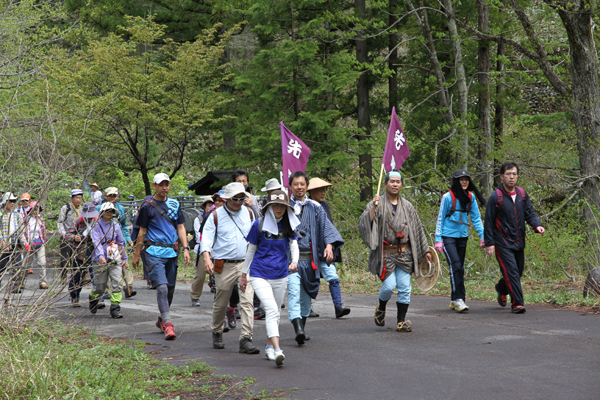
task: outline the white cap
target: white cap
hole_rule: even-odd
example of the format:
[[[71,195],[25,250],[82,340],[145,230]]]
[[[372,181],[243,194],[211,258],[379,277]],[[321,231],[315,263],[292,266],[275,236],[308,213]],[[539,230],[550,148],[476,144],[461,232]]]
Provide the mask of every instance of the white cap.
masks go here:
[[[164,173],[159,173],[155,175],[153,179],[153,183],[158,184],[159,184],[164,181],[169,181],[170,183],[170,179],[168,175]]]
[[[114,214],[118,214],[118,210],[116,208],[113,203],[109,202],[104,202],[102,205],[100,210],[100,214],[101,214],[107,211],[112,210],[116,213]]]
[[[246,196],[244,185],[238,182],[232,182],[234,183],[230,183],[224,187],[225,193],[220,196],[223,199],[229,199],[239,194],[244,194],[242,195]]]
[[[273,179],[270,179],[265,182],[265,187],[262,188],[261,191],[265,192],[273,190],[281,190],[281,185],[279,181],[275,178],[271,178]]]
[[[115,187],[110,187],[105,190],[105,194],[106,196],[111,195],[118,195],[118,189]]]

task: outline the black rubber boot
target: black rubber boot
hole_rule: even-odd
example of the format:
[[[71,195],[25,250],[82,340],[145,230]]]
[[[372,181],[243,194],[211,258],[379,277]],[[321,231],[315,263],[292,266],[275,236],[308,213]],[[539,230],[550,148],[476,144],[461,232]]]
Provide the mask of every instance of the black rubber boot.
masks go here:
[[[123,316],[120,312],[120,306],[118,305],[111,305],[110,308],[110,314],[112,318],[116,319],[123,318]]]
[[[292,322],[295,332],[296,336],[295,337],[296,342],[300,345],[304,344],[305,340],[305,334],[303,328],[302,320],[299,318],[295,318]]]
[[[302,326],[304,331],[305,337],[305,341],[306,341],[310,340],[310,336],[306,333],[305,328],[306,323],[307,319],[307,317],[302,317]]]
[[[90,294],[89,301],[89,309],[92,314],[96,314],[97,311],[98,299],[94,300],[93,301]]]
[[[337,319],[341,318],[346,315],[350,314],[350,312],[351,310],[342,306],[336,306],[335,309],[335,314]]]

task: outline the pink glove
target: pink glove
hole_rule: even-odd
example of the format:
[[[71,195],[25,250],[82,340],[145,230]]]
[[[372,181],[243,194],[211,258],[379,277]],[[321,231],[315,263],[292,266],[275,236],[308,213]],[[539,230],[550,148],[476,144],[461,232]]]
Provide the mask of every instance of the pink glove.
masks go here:
[[[434,249],[440,253],[443,253],[443,242],[435,242],[434,248],[436,248]]]
[[[481,248],[485,248],[486,247],[485,245],[485,241],[484,239],[480,239],[480,246]]]

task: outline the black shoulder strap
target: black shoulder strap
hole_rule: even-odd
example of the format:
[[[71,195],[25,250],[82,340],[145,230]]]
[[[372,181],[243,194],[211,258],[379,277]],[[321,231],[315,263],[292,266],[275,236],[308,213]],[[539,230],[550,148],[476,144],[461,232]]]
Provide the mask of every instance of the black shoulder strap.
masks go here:
[[[146,201],[153,206],[172,226],[177,230],[177,227],[174,221],[169,217],[165,211],[161,208],[151,199]]]

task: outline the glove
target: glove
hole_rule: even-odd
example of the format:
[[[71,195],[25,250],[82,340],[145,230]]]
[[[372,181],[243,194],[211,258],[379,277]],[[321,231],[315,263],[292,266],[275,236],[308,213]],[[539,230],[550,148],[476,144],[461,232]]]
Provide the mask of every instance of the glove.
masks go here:
[[[486,247],[485,245],[485,241],[484,239],[480,239],[480,246],[481,248],[485,248]]]
[[[443,253],[443,242],[435,242],[434,248],[436,248],[434,249],[440,253]]]
[[[29,244],[25,244],[24,246],[26,251],[29,251],[30,249],[30,245]]]

